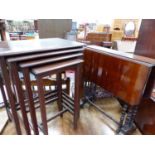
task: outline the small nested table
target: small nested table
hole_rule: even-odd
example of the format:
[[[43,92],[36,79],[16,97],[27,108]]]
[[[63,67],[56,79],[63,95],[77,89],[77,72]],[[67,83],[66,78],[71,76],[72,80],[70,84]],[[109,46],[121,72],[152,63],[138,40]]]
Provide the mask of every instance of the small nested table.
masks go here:
[[[58,94],[58,105],[59,113],[48,120],[48,121],[51,120],[57,116],[61,115],[62,114],[68,110],[74,117],[74,127],[76,130],[77,126],[77,122],[79,115],[79,108],[80,92],[79,94],[80,87],[79,89],[80,83],[80,68],[83,61],[84,60],[79,59],[75,59],[73,60],[69,60],[56,63],[47,65],[44,65],[39,67],[35,67],[31,69],[31,72],[36,76],[39,93],[39,97],[41,112],[42,122],[43,128],[43,132],[46,134],[48,134],[47,120],[46,116],[45,101],[45,99],[43,85],[42,79],[45,77],[55,73],[57,74],[57,84],[58,90],[57,88]],[[63,72],[68,69],[74,69],[75,71],[75,89],[74,100],[68,96],[65,92],[62,92],[61,75],[62,71]]]
[[[2,72],[2,79],[5,85],[9,102],[6,106],[10,116],[14,122],[17,134],[22,134],[19,121],[19,117],[17,112],[20,106],[21,112],[25,130],[27,134],[31,134],[30,125],[27,115],[28,112],[30,112],[34,134],[39,134],[37,121],[34,104],[32,103],[39,103],[39,97],[35,97],[31,94],[30,75],[31,68],[35,67],[39,67],[45,65],[49,65],[55,63],[62,62],[67,60],[71,60],[79,58],[81,59],[82,57],[84,44],[57,38],[51,38],[49,39],[44,39],[34,40],[3,42],[0,43],[0,65]],[[27,96],[29,98],[25,98],[21,83],[21,80],[19,76],[19,71],[24,75],[24,79]],[[45,96],[46,99],[50,96],[56,96],[55,93],[57,92],[48,92]],[[47,134],[46,129],[45,129],[44,133]],[[28,111],[26,106],[28,105]],[[53,101],[57,100],[55,98]],[[48,100],[49,102],[53,100]],[[23,65],[25,62],[25,66]],[[76,94],[75,97],[76,99]]]

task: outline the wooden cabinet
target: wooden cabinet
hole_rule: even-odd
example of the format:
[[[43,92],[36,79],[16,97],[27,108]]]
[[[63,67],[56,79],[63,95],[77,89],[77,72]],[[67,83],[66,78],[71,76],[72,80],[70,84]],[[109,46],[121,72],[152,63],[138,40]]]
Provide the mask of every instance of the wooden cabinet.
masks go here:
[[[88,33],[86,37],[86,41],[90,41],[91,44],[99,45],[102,46],[103,45],[103,41],[109,42],[110,40],[111,42],[111,38],[112,34],[111,33],[107,33],[101,32],[103,33],[99,32],[91,32],[93,33]]]
[[[101,33],[97,32],[99,33],[95,32],[93,33],[88,33],[86,37],[86,40],[94,42],[98,42],[107,41],[111,41],[111,35],[113,34],[109,33]]]

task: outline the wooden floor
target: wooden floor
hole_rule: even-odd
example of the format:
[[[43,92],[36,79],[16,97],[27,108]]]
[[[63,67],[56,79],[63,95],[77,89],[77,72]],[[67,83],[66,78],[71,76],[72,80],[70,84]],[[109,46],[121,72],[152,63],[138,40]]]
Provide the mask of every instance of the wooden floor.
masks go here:
[[[49,134],[52,135],[114,135],[117,128],[117,125],[112,121],[91,106],[87,104],[81,109],[80,113],[80,117],[77,130],[73,129],[73,118],[71,114],[67,112],[64,114],[62,118],[61,117],[57,117],[57,118],[48,123],[49,130]],[[119,102],[114,98],[106,98],[108,99],[103,99],[103,100],[96,103],[98,105],[109,114],[118,121],[120,117],[121,109]],[[13,123],[8,123],[3,133],[3,135],[14,135],[16,134]],[[49,119],[57,110],[57,106],[55,102],[53,105],[48,105],[47,108],[48,115]],[[39,122],[40,120],[40,112],[38,108],[37,112],[37,116]],[[138,129],[132,134],[136,135],[140,135],[141,134]],[[23,134],[25,134],[25,132],[23,128],[23,124],[22,126]],[[40,134],[42,134],[41,131]]]
[[[2,133],[4,128],[6,125],[8,121],[8,119],[6,111],[2,109],[0,109],[0,135]]]

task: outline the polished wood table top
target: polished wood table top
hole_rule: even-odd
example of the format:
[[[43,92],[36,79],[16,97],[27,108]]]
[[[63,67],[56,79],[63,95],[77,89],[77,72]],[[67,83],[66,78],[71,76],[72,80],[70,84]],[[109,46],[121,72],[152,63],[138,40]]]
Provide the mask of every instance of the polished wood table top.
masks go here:
[[[48,51],[64,49],[69,49],[82,47],[85,45],[82,43],[76,42],[58,38],[50,38],[46,39],[41,39],[31,40],[13,41],[6,41],[0,42],[0,56],[7,56],[20,55],[24,54],[40,52],[44,51]]]
[[[48,58],[36,60],[27,61],[22,63],[20,63],[20,67],[23,68],[31,67],[40,65],[52,63],[60,61],[62,61],[70,59],[74,59],[78,57],[82,57],[83,55],[83,53],[78,53],[76,54],[72,54],[63,56],[59,56],[52,58]]]
[[[32,68],[32,73],[34,73],[36,75],[40,75],[46,73],[47,74],[48,72],[48,75],[51,71],[56,70],[70,66],[74,66],[78,64],[83,63],[83,60],[81,59],[72,59],[74,60],[70,60],[61,62],[54,64],[50,64],[44,65],[40,67],[36,67]]]
[[[95,50],[95,52],[97,52],[113,56],[114,57],[118,57],[124,59],[131,59],[129,60],[135,62],[139,63],[144,64],[151,67],[154,66],[155,66],[155,59],[153,59],[146,57],[137,55],[130,53],[126,53],[122,51],[118,51],[111,49],[106,48],[94,45],[90,45],[86,47],[88,48],[86,49]]]

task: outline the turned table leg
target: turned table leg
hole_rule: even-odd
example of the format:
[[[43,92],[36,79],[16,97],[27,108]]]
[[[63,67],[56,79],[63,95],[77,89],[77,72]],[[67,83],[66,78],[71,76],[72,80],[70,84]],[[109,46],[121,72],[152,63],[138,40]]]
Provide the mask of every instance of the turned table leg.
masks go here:
[[[136,129],[135,125],[134,124],[134,120],[137,112],[138,106],[132,106],[130,107],[129,107],[125,121],[123,125],[120,130],[120,132],[122,132],[124,134],[129,134]]]
[[[121,129],[121,128],[123,125],[125,118],[128,107],[128,105],[126,104],[124,104],[122,109],[122,113],[120,119],[119,126],[116,132],[117,135],[120,131]]]

